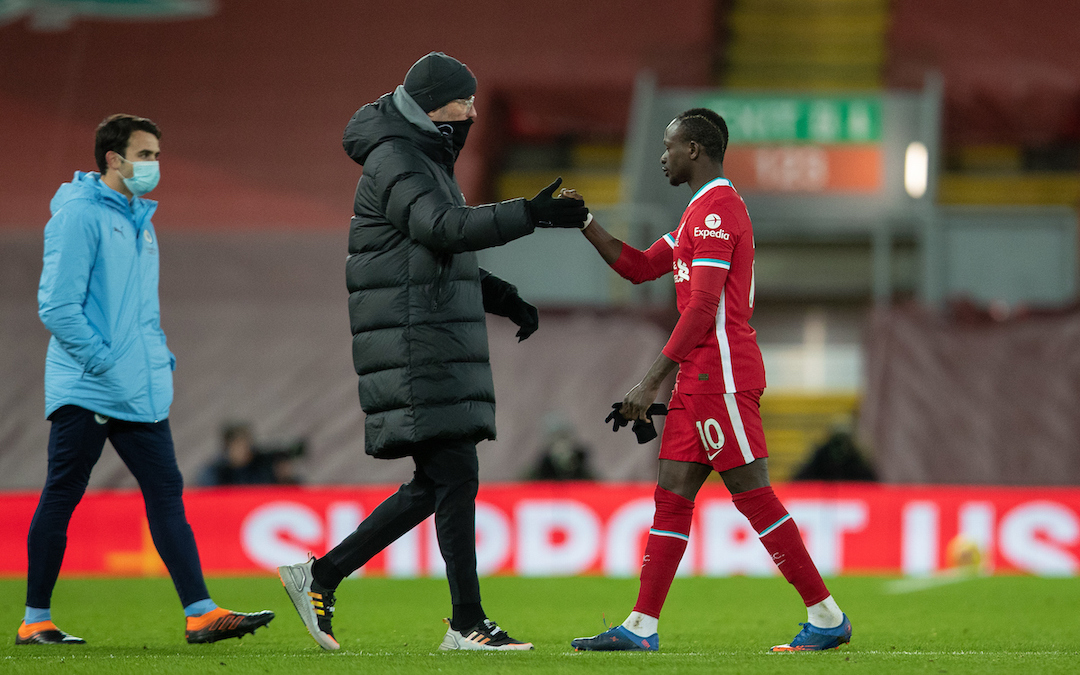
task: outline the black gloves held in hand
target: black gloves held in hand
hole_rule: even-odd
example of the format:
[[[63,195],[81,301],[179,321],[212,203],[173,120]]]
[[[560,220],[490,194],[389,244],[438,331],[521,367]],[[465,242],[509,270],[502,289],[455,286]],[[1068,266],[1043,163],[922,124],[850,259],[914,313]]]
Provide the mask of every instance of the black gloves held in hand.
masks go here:
[[[657,434],[653,421],[634,420],[632,429],[636,436],[639,444],[644,444],[656,438]],[[613,431],[617,432],[621,428],[627,425],[630,421],[621,414],[620,409],[623,404],[620,400],[612,405],[613,409],[604,422],[613,422]],[[645,413],[649,417],[656,415],[667,415],[668,411],[666,405],[659,403],[653,403]]]
[[[520,298],[515,286],[491,274],[485,270],[481,270],[480,277],[483,304],[485,312],[508,318],[519,327],[516,337],[521,341],[528,337],[537,330],[539,324],[537,308]]]
[[[519,327],[516,336],[520,342],[526,339],[537,330],[539,325],[538,312],[536,307],[516,296],[513,300],[511,307],[507,316],[511,321]]]
[[[581,228],[588,215],[588,210],[585,206],[583,200],[577,199],[558,198],[553,196],[562,181],[561,176],[531,199],[526,201],[527,209],[534,226],[544,228]]]

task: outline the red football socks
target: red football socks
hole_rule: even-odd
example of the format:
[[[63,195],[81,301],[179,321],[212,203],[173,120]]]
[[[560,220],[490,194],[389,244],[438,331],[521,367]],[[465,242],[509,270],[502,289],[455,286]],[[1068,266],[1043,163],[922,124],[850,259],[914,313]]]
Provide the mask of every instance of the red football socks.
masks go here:
[[[770,486],[732,495],[734,504],[748,520],[784,577],[795,587],[807,607],[823,601],[830,595],[817,569],[809,555],[796,525]]]
[[[688,542],[695,502],[657,486],[653,494],[656,506],[653,524],[648,537],[641,570],[639,595],[633,610],[652,617],[658,618],[676,572]]]

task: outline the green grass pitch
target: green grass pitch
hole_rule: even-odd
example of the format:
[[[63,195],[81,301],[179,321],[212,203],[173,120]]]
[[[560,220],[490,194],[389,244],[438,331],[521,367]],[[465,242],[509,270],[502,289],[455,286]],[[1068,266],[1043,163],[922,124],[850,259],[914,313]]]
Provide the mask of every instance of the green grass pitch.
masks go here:
[[[0,673],[154,673],[385,673],[801,673],[1072,673],[1080,669],[1080,579],[1041,579],[1025,577],[972,578],[948,583],[914,585],[880,578],[848,577],[829,580],[830,588],[854,623],[853,643],[833,652],[770,654],[767,647],[792,639],[806,615],[796,594],[782,579],[676,579],[660,628],[660,653],[574,653],[569,646],[570,639],[603,631],[603,621],[620,622],[634,603],[637,581],[594,578],[539,579],[493,578],[482,580],[486,611],[515,637],[534,641],[536,651],[516,653],[437,652],[450,602],[444,580],[348,579],[339,590],[335,632],[343,645],[339,652],[323,652],[307,634],[276,577],[210,579],[208,584],[217,603],[241,611],[273,609],[278,617],[254,635],[204,646],[184,643],[182,611],[168,579],[60,579],[54,598],[54,619],[61,628],[89,640],[87,646],[14,646],[14,635],[22,616],[25,588],[23,579],[0,579],[0,618],[9,630],[0,647]]]

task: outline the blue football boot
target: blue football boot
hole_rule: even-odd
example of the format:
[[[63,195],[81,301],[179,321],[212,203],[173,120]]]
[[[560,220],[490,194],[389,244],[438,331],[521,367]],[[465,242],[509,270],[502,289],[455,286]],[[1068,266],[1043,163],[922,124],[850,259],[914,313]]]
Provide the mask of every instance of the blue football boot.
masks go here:
[[[852,635],[852,624],[845,614],[840,625],[834,628],[820,628],[808,623],[801,623],[802,629],[790,644],[778,645],[771,648],[771,652],[810,651],[817,651],[835,649],[839,648],[842,644],[849,643]]]
[[[659,646],[658,633],[647,637],[640,637],[619,624],[594,637],[573,639],[571,646],[577,651],[657,651]]]

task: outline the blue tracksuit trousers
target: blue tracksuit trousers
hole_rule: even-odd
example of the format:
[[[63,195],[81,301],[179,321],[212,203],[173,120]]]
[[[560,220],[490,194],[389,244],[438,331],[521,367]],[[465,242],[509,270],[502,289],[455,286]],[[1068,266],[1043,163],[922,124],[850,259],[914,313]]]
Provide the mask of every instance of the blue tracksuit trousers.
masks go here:
[[[167,419],[156,423],[130,422],[107,418],[73,405],[64,405],[49,417],[52,424],[49,438],[47,478],[28,535],[28,570],[27,607],[49,608],[53,589],[59,574],[67,542],[67,530],[72,513],[84,494],[91,473],[108,439],[136,479],[143,495],[149,527],[155,546],[170,574],[183,606],[209,598],[193,533],[186,519],[182,498],[183,480],[177,464],[170,426]]]

